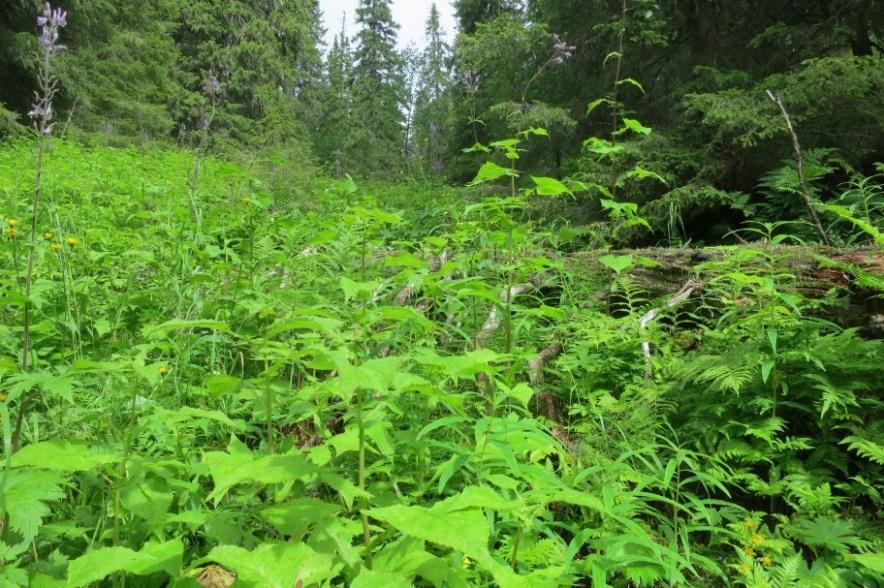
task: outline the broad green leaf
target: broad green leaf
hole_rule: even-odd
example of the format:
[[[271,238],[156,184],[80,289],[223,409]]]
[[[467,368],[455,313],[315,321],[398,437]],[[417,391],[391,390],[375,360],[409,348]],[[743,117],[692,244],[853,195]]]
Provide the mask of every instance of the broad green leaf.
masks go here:
[[[609,141],[595,137],[592,137],[584,142],[584,148],[588,149],[590,152],[605,156],[616,154],[624,151],[624,147],[619,144],[614,144]]]
[[[471,185],[475,185],[490,181],[494,181],[503,177],[516,176],[518,175],[512,169],[503,167],[493,162],[489,161],[481,166],[476,176],[470,184]]]
[[[469,352],[460,356],[442,356],[429,349],[421,349],[415,352],[414,359],[419,363],[438,367],[452,379],[465,379],[475,377],[477,373],[493,370],[492,363],[501,360],[500,355],[492,350],[485,348]]]
[[[262,543],[252,551],[234,545],[223,545],[213,548],[203,561],[215,562],[235,573],[237,577],[236,585],[245,588],[292,588],[300,584],[305,587],[316,585],[337,575],[338,566],[334,564],[334,558],[331,554],[318,553],[303,543],[289,544]]]
[[[427,267],[427,262],[416,256],[410,253],[402,253],[395,255],[390,255],[384,258],[384,267],[402,267],[418,269],[422,269]]]
[[[214,374],[207,377],[205,381],[206,388],[213,397],[219,397],[236,391],[240,386],[242,382],[240,379],[233,376],[222,374]]]
[[[607,99],[603,98],[599,98],[591,102],[587,105],[586,116],[590,115],[598,106],[611,102]]]
[[[762,361],[762,382],[767,383],[771,372],[776,365],[776,361],[772,359]]]
[[[863,567],[871,571],[876,574],[880,574],[884,578],[884,552],[874,552],[872,553],[849,554],[845,556],[845,559],[858,563]]]
[[[599,257],[598,261],[618,274],[625,270],[630,269],[633,265],[632,256],[631,254],[623,255],[612,255],[610,254]]]
[[[631,130],[636,133],[643,135],[647,135],[651,134],[652,130],[651,128],[643,126],[638,120],[629,118],[624,118],[623,123],[627,129]]]
[[[497,385],[501,393],[506,396],[513,398],[519,402],[523,407],[527,408],[536,391],[529,385],[523,382],[518,383],[511,388],[498,381]]]
[[[268,329],[264,335],[268,339],[290,331],[307,331],[330,334],[336,332],[340,327],[341,322],[335,319],[324,317],[303,316],[279,321],[275,323]],[[345,289],[345,295],[349,291]]]
[[[767,329],[767,336],[771,346],[771,348],[774,354],[778,353],[777,352],[778,330],[772,327]]]
[[[374,291],[380,287],[381,283],[376,280],[361,282],[357,282],[343,275],[340,279],[340,286],[344,293],[344,297],[348,301],[352,300],[358,296],[368,298]]]
[[[12,466],[29,466],[53,470],[70,472],[85,471],[92,471],[102,466],[118,462],[122,458],[118,452],[111,452],[104,448],[91,447],[83,442],[69,441],[57,439],[25,446],[12,457]]]
[[[0,469],[0,515],[8,515],[10,528],[20,534],[26,543],[35,537],[44,517],[48,516],[51,512],[48,502],[59,500],[66,497],[62,488],[66,480],[59,472],[25,469]]]
[[[148,543],[139,552],[123,547],[110,547],[95,549],[69,563],[67,587],[77,588],[97,582],[116,572],[126,572],[136,575],[146,575],[163,572],[174,578],[180,576],[184,547],[180,539],[174,539],[164,543]]]
[[[439,508],[450,512],[473,508],[487,508],[493,510],[506,512],[520,507],[520,501],[505,499],[492,489],[486,486],[467,486],[458,494],[448,498],[436,505]]]
[[[413,584],[407,577],[392,572],[376,570],[370,570],[363,567],[359,574],[350,585],[350,588],[412,588]]]
[[[629,77],[618,82],[618,85],[628,84],[633,86],[640,90],[642,94],[646,94],[645,90],[641,84],[633,78]]]
[[[286,502],[268,507],[261,511],[261,515],[282,534],[296,538],[301,538],[311,526],[327,518],[332,518],[338,515],[342,510],[339,505],[327,503],[314,498],[305,497],[293,499]]]
[[[550,177],[544,177],[530,176],[535,185],[537,194],[541,196],[559,196],[565,194],[572,194],[568,187],[558,180]]]
[[[301,453],[256,456],[248,453],[207,452],[203,457],[203,463],[209,471],[214,483],[214,488],[207,498],[214,500],[216,505],[230,489],[239,484],[249,483],[256,484],[275,484],[294,481],[315,472],[316,468]]]
[[[490,531],[488,523],[481,510],[472,508],[450,512],[442,504],[429,508],[400,505],[371,509],[365,511],[369,516],[390,525],[400,531],[417,538],[459,551],[478,561],[485,562],[491,561],[488,546]]]
[[[166,515],[174,499],[174,495],[166,481],[151,477],[138,483],[130,482],[121,493],[121,504],[128,511],[144,519],[151,524],[163,523]]]

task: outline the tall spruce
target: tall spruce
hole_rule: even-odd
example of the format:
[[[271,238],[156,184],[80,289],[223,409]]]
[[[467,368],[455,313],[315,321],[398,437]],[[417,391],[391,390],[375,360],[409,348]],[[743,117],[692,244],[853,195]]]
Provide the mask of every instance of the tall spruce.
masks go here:
[[[319,127],[313,138],[316,153],[320,160],[327,163],[335,175],[340,177],[346,169],[351,168],[352,139],[351,135],[352,123],[352,90],[354,71],[353,61],[354,57],[352,48],[346,32],[346,15],[342,18],[341,31],[335,36],[325,61],[324,90]]]
[[[437,7],[433,2],[426,24],[425,32],[427,45],[422,54],[422,64],[418,84],[416,106],[414,117],[414,135],[413,148],[426,170],[435,175],[441,174],[444,170],[445,132],[450,122],[452,107],[451,80],[451,49],[445,40]]]
[[[389,0],[360,0],[356,21],[360,26],[356,39],[355,66],[353,92],[353,147],[356,158],[356,171],[371,174],[396,168],[402,161],[404,138],[404,123],[403,106],[406,97],[402,59],[396,49],[397,32],[400,26],[393,20]]]

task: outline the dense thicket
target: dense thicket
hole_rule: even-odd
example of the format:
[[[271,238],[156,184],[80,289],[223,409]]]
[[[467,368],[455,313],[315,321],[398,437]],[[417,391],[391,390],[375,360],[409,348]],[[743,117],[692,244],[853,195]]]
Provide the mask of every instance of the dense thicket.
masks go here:
[[[316,0],[286,0],[270,3],[257,0],[147,0],[136,4],[122,0],[101,0],[94,2],[59,2],[70,13],[64,51],[59,64],[60,92],[57,105],[76,130],[122,140],[190,140],[193,132],[208,124],[216,131],[215,138],[242,146],[302,135],[317,100],[310,84],[318,83],[321,65],[317,43],[321,34]],[[37,41],[34,35],[34,17],[41,2],[15,0],[0,7],[0,102],[22,122],[35,90],[34,70]]]

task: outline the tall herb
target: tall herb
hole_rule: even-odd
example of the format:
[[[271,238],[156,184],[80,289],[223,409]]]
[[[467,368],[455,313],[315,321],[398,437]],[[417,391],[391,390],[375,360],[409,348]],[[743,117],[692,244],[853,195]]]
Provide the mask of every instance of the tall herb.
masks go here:
[[[36,250],[38,217],[43,188],[43,174],[44,158],[48,138],[51,134],[54,126],[53,101],[57,92],[57,81],[52,72],[54,57],[65,48],[59,42],[59,30],[67,25],[67,13],[59,8],[54,8],[47,2],[44,6],[43,11],[37,18],[37,24],[40,29],[40,65],[37,75],[38,88],[35,94],[35,101],[28,115],[32,120],[36,135],[36,170],[31,211],[31,224],[28,244],[27,265],[25,279],[21,370],[26,374],[31,368],[31,310],[30,299],[33,285],[34,265]],[[20,445],[21,430],[27,407],[27,397],[22,397],[16,421],[12,444],[12,452],[17,451]]]

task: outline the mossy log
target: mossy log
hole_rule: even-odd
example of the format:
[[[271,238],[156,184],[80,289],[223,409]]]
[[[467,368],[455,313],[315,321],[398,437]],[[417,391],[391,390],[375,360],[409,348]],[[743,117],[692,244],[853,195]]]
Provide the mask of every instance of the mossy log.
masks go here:
[[[826,247],[807,247],[750,245],[737,247],[715,247],[699,249],[652,248],[629,250],[600,250],[572,253],[568,257],[571,270],[596,274],[608,271],[598,259],[605,255],[633,255],[633,266],[629,273],[652,297],[663,297],[677,291],[690,279],[707,281],[725,272],[741,271],[752,273],[764,271],[774,272],[783,277],[790,276],[791,288],[808,298],[819,298],[834,287],[846,291],[842,304],[828,309],[826,317],[845,327],[860,327],[867,335],[878,337],[884,335],[884,249],[873,247],[853,249],[841,249]]]

